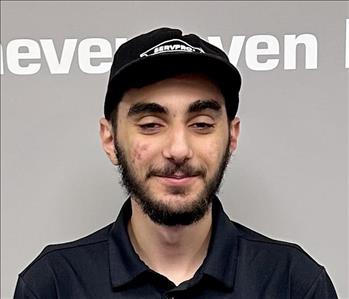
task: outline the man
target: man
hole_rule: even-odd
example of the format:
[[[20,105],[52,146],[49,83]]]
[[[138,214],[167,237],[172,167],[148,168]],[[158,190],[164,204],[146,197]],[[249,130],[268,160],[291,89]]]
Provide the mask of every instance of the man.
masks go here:
[[[121,172],[123,184],[130,196],[125,203],[115,223],[79,240],[64,244],[48,246],[19,276],[15,294],[15,298],[189,298],[237,298],[241,299],[266,298],[305,298],[332,299],[337,298],[334,288],[324,268],[318,264],[297,245],[272,240],[236,223],[230,221],[216,195],[231,154],[236,150],[241,120],[236,116],[241,79],[238,71],[229,61],[225,53],[193,34],[183,35],[180,30],[161,28],[134,38],[122,45],[114,56],[104,108],[105,117],[100,122],[100,135],[103,148],[113,164],[118,166]]]

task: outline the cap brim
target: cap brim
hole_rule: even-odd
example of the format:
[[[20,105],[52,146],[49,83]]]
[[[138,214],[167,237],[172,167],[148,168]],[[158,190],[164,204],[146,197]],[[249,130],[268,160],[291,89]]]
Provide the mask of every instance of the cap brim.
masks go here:
[[[238,95],[241,85],[241,77],[237,69],[227,61],[210,54],[179,52],[163,53],[140,58],[126,65],[122,68],[110,79],[106,96],[104,110],[105,117],[109,119],[111,113],[121,99],[125,91],[131,88],[144,86],[163,79],[168,78],[181,73],[201,73],[206,75],[218,84],[226,100],[226,104],[231,112],[235,115],[238,105]]]

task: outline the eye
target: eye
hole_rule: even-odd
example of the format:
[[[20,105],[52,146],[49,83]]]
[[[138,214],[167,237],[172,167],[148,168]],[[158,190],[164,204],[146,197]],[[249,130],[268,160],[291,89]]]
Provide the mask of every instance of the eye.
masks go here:
[[[191,125],[192,127],[201,128],[207,128],[214,127],[214,125],[209,123],[202,122],[199,122],[195,123]]]
[[[197,131],[201,133],[208,133],[214,128],[214,124],[205,122],[197,122],[190,125],[190,127],[191,127]]]
[[[160,125],[156,123],[148,123],[144,124],[140,124],[139,126],[144,129],[150,129],[160,127]]]
[[[139,124],[138,127],[139,127],[141,132],[145,134],[150,134],[157,133],[162,127],[162,125],[158,123],[152,122],[147,123]]]

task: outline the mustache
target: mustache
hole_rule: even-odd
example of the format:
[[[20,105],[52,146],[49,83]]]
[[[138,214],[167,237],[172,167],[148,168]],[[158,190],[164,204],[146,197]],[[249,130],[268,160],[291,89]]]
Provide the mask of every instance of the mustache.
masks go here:
[[[178,175],[186,177],[195,176],[200,176],[205,177],[207,172],[205,168],[201,167],[195,167],[187,163],[186,164],[182,164],[178,165],[174,164],[168,164],[161,168],[153,167],[150,168],[146,176],[146,178],[150,178],[152,176],[158,176],[169,177],[178,176]]]

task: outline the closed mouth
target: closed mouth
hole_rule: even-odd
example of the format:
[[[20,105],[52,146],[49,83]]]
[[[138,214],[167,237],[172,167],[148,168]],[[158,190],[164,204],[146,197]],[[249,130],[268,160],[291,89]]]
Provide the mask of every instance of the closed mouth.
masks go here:
[[[180,186],[189,185],[193,183],[194,181],[198,176],[194,176],[176,175],[173,175],[169,176],[155,176],[160,180],[161,184],[167,185]]]
[[[158,177],[164,178],[177,179],[181,179],[195,177],[198,175],[168,175],[170,176],[163,175],[158,175]]]

